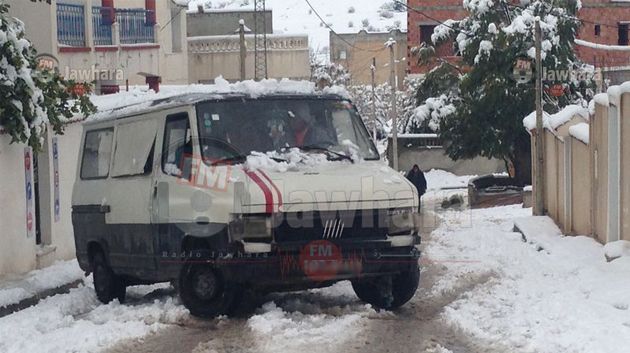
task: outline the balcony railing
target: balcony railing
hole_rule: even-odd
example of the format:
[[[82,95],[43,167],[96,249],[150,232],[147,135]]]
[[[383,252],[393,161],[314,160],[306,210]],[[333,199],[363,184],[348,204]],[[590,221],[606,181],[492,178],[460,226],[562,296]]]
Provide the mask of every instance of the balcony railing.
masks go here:
[[[103,46],[123,44],[134,44],[155,43],[155,12],[143,9],[124,9],[116,8],[115,13],[119,36],[114,35],[114,27],[106,18],[102,7],[93,7],[91,11],[94,46]],[[58,41],[60,45],[76,47],[88,47],[86,29],[85,7],[81,5],[57,3],[57,13]],[[115,38],[119,38],[119,43]]]
[[[86,43],[85,24],[85,17],[84,6],[82,5],[67,4],[59,3],[57,6],[57,23],[58,27],[57,34],[59,43],[63,45],[82,47],[84,47]]]
[[[102,7],[93,7],[92,12],[94,40],[94,44],[97,46],[105,46],[113,44],[113,35],[112,28],[111,24],[107,23],[104,18],[102,10]]]
[[[120,40],[121,44],[128,44],[151,43],[155,43],[155,29],[153,24],[147,22],[147,18],[151,17],[152,11],[141,9],[116,9],[116,15],[120,28]]]

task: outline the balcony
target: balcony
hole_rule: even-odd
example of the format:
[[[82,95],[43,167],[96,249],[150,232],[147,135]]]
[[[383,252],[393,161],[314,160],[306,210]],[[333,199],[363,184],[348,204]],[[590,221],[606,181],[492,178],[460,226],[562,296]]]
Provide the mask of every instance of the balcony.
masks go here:
[[[155,12],[142,9],[128,9],[116,8],[110,13],[104,7],[92,7],[90,15],[92,20],[87,22],[85,5],[58,3],[57,8],[57,37],[59,45],[63,47],[85,48],[90,46],[89,40],[91,39],[96,47],[124,45],[151,44],[156,43],[155,28]]]

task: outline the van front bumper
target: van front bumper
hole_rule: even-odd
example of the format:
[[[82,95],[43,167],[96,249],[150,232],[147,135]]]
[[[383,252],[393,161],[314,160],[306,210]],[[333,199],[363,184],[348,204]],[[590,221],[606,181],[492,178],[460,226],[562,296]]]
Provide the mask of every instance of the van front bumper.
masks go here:
[[[392,247],[389,242],[375,242],[371,243],[359,242],[321,242],[314,244],[310,243],[274,245],[272,252],[249,254],[243,253],[226,258],[204,260],[221,271],[228,280],[257,287],[265,287],[271,290],[283,290],[309,288],[344,280],[349,280],[368,277],[374,277],[399,273],[410,270],[419,265],[420,252],[416,246],[410,246]],[[320,256],[316,255],[317,249],[322,250],[324,254]],[[330,251],[329,245],[333,246]]]

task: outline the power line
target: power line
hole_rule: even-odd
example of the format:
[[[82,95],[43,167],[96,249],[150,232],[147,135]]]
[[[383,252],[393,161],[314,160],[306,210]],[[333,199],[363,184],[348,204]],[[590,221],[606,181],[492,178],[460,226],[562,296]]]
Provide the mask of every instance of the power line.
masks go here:
[[[311,4],[309,0],[305,0],[308,5],[315,14],[320,20],[331,32],[332,33],[342,41],[351,47],[357,50],[361,51],[372,52],[377,53],[375,52],[380,52],[386,49],[385,47],[382,48],[377,50],[375,49],[371,49],[361,48],[356,46],[348,41],[335,31],[323,18],[315,9]]]

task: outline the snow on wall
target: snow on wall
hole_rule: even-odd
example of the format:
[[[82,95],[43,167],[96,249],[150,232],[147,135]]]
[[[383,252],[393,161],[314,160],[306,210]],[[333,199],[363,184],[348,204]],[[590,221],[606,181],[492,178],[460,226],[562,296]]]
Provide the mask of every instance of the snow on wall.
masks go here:
[[[583,142],[586,144],[589,144],[589,124],[585,123],[581,123],[570,127],[569,130],[569,134],[574,137]]]
[[[590,116],[588,109],[578,105],[568,105],[557,113],[551,115],[543,111],[543,126],[548,129],[554,130],[570,121],[573,117],[579,116],[588,121]],[[534,111],[523,119],[523,126],[530,131],[536,129],[536,112]]]

